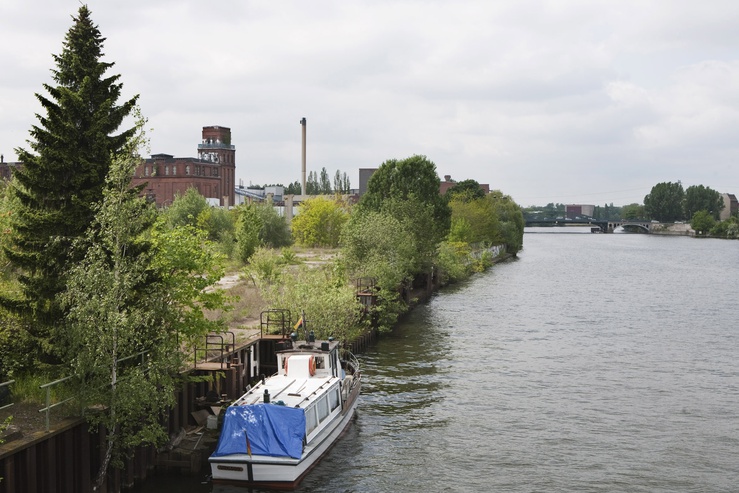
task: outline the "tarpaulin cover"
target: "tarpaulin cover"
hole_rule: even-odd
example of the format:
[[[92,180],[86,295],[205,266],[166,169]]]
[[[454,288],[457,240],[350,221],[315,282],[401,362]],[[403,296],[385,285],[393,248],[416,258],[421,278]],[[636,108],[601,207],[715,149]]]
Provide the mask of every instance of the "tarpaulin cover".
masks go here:
[[[221,433],[217,447],[212,456],[216,457],[239,453],[280,457],[287,456],[298,459],[301,455],[306,423],[303,409],[294,408],[271,404],[256,404],[252,405],[227,407],[225,414]]]

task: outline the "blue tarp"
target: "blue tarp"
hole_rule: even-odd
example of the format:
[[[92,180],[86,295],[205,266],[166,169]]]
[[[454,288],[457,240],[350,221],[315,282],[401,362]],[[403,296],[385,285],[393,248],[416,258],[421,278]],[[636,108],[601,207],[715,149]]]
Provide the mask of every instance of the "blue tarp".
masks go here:
[[[256,404],[243,406],[231,406],[226,409],[221,433],[217,447],[212,456],[221,456],[239,453],[247,453],[247,440],[249,445],[251,454],[273,456],[278,457],[287,456],[298,459],[302,454],[302,448],[306,422],[303,409],[293,408],[271,404]]]

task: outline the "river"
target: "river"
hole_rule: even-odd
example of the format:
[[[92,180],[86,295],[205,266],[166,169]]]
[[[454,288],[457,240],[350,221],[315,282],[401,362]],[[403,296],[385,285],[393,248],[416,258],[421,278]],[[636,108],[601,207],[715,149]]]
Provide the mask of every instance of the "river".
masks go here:
[[[392,334],[384,336],[363,356],[365,382],[356,420],[343,438],[303,482],[297,492],[725,492],[739,489],[739,281],[739,242],[636,234],[526,234],[519,256],[465,282],[443,290],[412,312]],[[137,491],[225,492],[193,478],[160,477]]]

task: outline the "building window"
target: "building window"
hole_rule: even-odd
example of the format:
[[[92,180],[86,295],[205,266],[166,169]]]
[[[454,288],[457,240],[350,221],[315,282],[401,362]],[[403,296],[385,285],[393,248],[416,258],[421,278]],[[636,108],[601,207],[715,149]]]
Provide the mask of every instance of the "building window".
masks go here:
[[[149,176],[150,174],[150,170],[149,166],[145,166],[145,176]]]
[[[185,173],[186,175],[190,175],[190,167],[191,166],[187,165],[185,167]]]
[[[168,176],[169,176],[169,170],[170,170],[168,165],[166,165],[165,168],[165,175]]]
[[[177,167],[178,166],[174,165],[172,167],[172,174],[174,177],[177,173]]]

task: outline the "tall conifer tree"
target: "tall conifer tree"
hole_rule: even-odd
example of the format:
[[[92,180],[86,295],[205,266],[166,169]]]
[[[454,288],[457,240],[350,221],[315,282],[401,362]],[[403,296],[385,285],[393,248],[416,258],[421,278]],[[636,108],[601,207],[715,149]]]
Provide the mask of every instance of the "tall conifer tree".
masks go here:
[[[93,217],[93,206],[101,200],[105,179],[114,156],[118,154],[135,132],[135,127],[116,134],[124,119],[132,111],[138,96],[119,105],[122,87],[118,75],[105,75],[114,64],[101,61],[104,38],[91,18],[89,9],[83,4],[65,37],[61,54],[53,56],[56,66],[52,71],[52,78],[56,85],[42,84],[48,95],[35,94],[46,115],[36,114],[39,124],[32,126],[28,143],[31,150],[18,149],[17,153],[23,166],[14,173],[13,191],[22,204],[13,216],[13,237],[5,252],[13,266],[18,269],[21,293],[16,299],[3,295],[3,304],[27,316],[31,333],[42,341],[48,341],[52,329],[62,318],[62,312],[55,298],[65,287],[65,275],[70,265],[79,260],[71,247],[73,241],[84,234]]]

